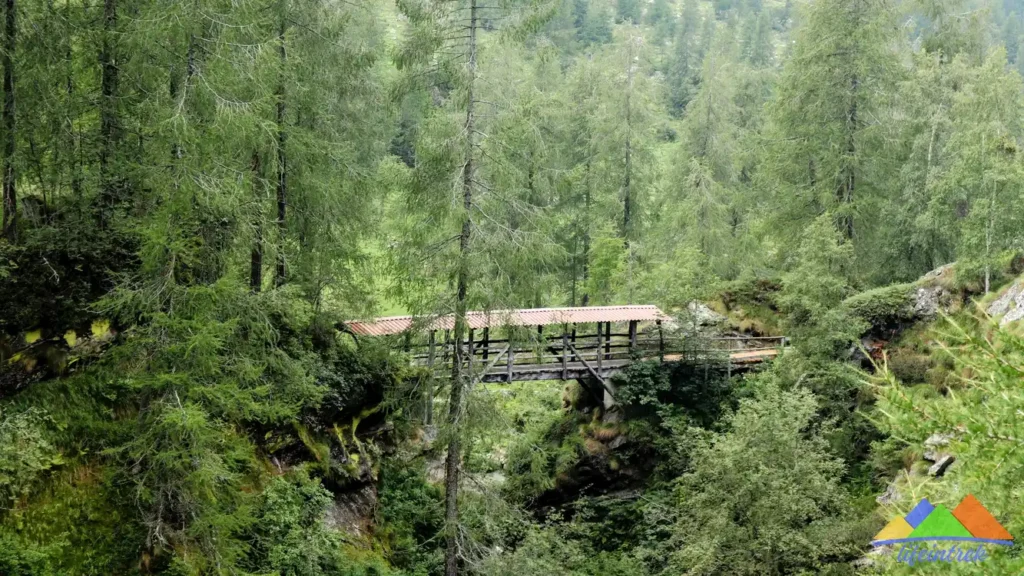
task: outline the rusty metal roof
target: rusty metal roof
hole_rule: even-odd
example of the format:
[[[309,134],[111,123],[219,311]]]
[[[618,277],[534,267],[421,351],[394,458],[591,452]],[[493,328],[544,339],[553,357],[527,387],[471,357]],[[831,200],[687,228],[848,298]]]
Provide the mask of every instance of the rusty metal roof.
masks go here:
[[[654,305],[631,305],[627,306],[575,307],[484,311],[467,312],[467,321],[470,328],[477,329],[488,327],[513,326],[538,326],[559,324],[666,320],[670,318]],[[418,330],[449,330],[454,328],[454,315],[447,315],[432,318],[428,317],[400,316],[388,317],[362,321],[351,321],[346,324],[357,335],[377,336],[400,334],[416,325]]]

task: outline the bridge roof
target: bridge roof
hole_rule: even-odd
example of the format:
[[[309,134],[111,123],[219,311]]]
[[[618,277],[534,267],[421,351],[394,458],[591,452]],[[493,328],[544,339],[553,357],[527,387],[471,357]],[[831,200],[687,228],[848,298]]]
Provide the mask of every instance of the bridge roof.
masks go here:
[[[670,318],[654,305],[630,305],[626,306],[576,307],[481,311],[467,312],[467,321],[470,328],[477,329],[488,327],[515,326],[539,326],[559,324],[666,320]],[[357,335],[379,336],[399,334],[408,330],[416,324],[421,324],[420,330],[449,330],[454,328],[454,315],[446,315],[432,318],[428,317],[398,316],[347,322],[348,327]]]

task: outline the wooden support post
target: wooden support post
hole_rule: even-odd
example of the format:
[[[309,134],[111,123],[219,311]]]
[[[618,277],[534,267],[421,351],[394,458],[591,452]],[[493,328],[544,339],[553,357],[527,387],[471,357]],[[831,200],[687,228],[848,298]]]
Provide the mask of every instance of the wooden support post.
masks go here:
[[[470,328],[468,331],[467,356],[468,368],[471,373],[472,370],[474,351],[474,329]]]
[[[629,340],[630,352],[632,353],[635,349],[637,345],[637,321],[632,319],[629,323]]]
[[[403,349],[406,354],[410,353],[411,347],[411,342],[412,334],[411,330],[408,330],[403,333]]]
[[[428,367],[430,367],[429,374],[427,378],[425,389],[424,425],[432,425],[433,417],[434,374],[433,367],[435,359],[435,331],[430,331],[428,338]]]
[[[661,320],[657,320],[656,323],[658,331],[659,343],[659,361],[664,363],[665,350],[665,346],[663,328]]]
[[[611,322],[605,322],[605,359],[610,361],[611,339]],[[599,329],[600,332],[600,326]]]
[[[488,360],[489,352],[489,327],[485,327],[483,330],[483,336],[482,345],[483,349],[482,353],[482,357],[485,362]]]
[[[599,322],[597,325],[597,343],[595,352],[596,356],[597,371],[603,378],[602,365],[603,354],[602,351],[602,337],[601,326]]]
[[[514,347],[510,337],[507,359],[506,382],[510,384],[513,380],[514,349]]]
[[[573,324],[573,328],[571,332],[571,336],[570,340],[573,345],[573,349],[575,350],[576,337],[577,335],[576,324]],[[578,355],[574,353],[572,356],[572,361],[575,362],[579,361]]]
[[[442,362],[447,363],[450,356],[454,348],[451,345],[451,339],[450,330],[445,330],[444,335],[444,349],[442,353]]]
[[[568,380],[568,365],[567,361],[568,357],[568,351],[569,347],[568,342],[568,335],[563,332],[562,339],[561,361],[562,369],[562,380]]]

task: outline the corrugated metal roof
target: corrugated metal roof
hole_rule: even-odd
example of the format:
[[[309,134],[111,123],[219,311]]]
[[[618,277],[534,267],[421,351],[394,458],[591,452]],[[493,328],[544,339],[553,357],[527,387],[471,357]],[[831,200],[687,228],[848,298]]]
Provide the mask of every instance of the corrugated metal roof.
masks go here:
[[[467,321],[470,328],[477,329],[488,327],[513,326],[536,326],[560,324],[668,320],[667,316],[654,305],[631,305],[624,306],[545,308],[537,309],[499,310],[486,312],[474,311],[467,313]],[[454,328],[454,315],[448,315],[433,318],[406,316],[386,317],[363,321],[352,321],[346,324],[357,335],[379,336],[399,334],[408,330],[416,324],[419,330],[449,330]]]

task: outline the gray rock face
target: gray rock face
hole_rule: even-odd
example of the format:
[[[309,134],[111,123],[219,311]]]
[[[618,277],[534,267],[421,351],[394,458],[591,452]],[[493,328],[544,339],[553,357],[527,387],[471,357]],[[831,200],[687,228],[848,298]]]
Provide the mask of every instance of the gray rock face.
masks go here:
[[[356,536],[362,536],[367,535],[373,524],[373,516],[378,500],[376,484],[366,483],[351,491],[336,495],[334,503],[328,508],[324,523],[330,528]]]
[[[952,434],[935,433],[930,436],[924,441],[924,445],[926,448],[933,449],[943,446],[947,446],[953,438]]]
[[[930,320],[936,317],[939,310],[947,308],[953,295],[945,286],[941,279],[952,274],[953,264],[946,264],[931,271],[918,280],[916,289],[913,295],[913,311],[916,318],[923,320]]]
[[[717,325],[725,321],[725,317],[719,314],[706,305],[700,302],[692,301],[687,306],[687,313],[684,319],[685,323],[693,325],[695,327]]]
[[[898,501],[900,496],[894,479],[887,487],[884,493],[876,497],[876,502],[882,505],[888,505]]]
[[[955,460],[955,457],[947,454],[942,456],[934,465],[929,468],[928,474],[935,477],[941,477],[952,464]]]
[[[931,319],[936,316],[940,306],[941,299],[945,296],[947,291],[941,285],[936,285],[917,288],[914,295],[913,309],[915,317],[923,319]]]
[[[1003,326],[1007,324],[1024,318],[1024,279],[1019,279],[1001,296],[989,306],[986,312],[990,315],[996,317],[1001,316],[1000,325]]]

